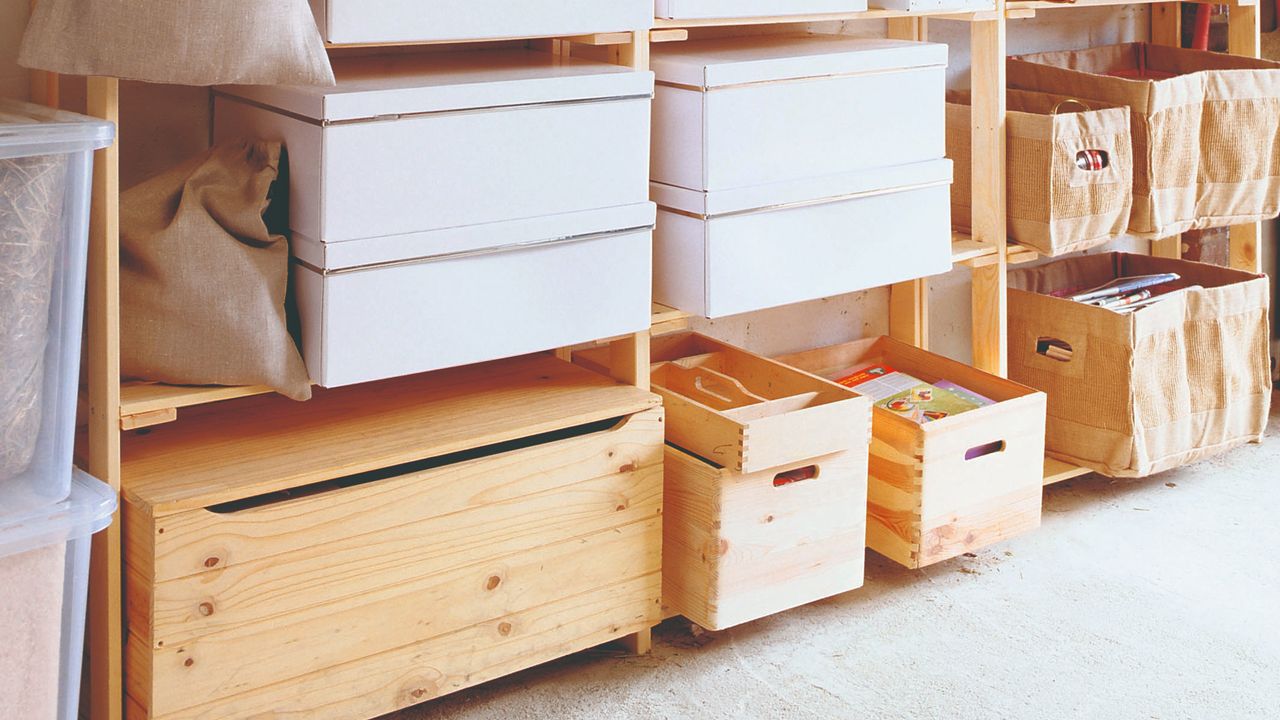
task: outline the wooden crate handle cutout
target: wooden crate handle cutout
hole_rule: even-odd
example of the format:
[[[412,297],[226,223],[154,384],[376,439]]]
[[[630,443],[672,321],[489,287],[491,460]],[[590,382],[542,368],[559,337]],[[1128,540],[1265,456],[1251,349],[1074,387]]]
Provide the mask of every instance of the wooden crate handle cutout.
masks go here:
[[[811,465],[794,469],[777,474],[774,479],[773,483],[774,487],[784,487],[808,480],[816,479],[819,475],[819,469],[817,465]]]
[[[966,461],[972,460],[1002,452],[1006,449],[1006,441],[1000,440],[976,446],[967,450],[964,457]]]

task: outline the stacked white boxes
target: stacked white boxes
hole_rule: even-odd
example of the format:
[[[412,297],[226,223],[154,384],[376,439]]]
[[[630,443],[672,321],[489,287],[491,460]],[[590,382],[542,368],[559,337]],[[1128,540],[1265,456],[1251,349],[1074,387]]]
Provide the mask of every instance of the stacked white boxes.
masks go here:
[[[656,80],[651,194],[660,207],[655,240],[655,301],[693,313],[717,317],[829,296],[945,272],[951,267],[949,188],[953,168],[945,158],[944,94],[947,46],[939,44],[824,36],[771,38],[734,38],[673,44],[655,49],[653,64]]]
[[[655,211],[646,191],[653,73],[534,51],[505,49],[353,58],[336,65],[337,87],[239,87],[221,89],[215,101],[215,134],[218,139],[247,136],[285,141],[288,155],[295,293],[301,315],[304,357],[313,380],[323,386],[339,386],[524,354],[647,329],[650,319],[651,233]]]

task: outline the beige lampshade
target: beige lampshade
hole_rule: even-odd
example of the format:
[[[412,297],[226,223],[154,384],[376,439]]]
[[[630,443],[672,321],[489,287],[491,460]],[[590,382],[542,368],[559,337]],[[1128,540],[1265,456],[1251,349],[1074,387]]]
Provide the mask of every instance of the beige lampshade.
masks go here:
[[[239,84],[333,85],[333,73],[307,0],[37,0],[20,48],[19,63],[25,67],[67,74],[108,76],[153,82],[192,85]]]

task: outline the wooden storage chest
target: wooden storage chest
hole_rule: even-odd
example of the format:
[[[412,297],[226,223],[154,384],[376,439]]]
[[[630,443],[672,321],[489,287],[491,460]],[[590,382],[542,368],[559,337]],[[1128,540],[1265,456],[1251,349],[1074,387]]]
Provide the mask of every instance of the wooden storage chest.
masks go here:
[[[837,377],[851,370],[881,362],[926,382],[950,380],[997,403],[921,425],[877,406],[874,410],[869,477],[867,543],[871,549],[909,568],[923,567],[1031,531],[1040,525],[1045,433],[1046,399],[1043,393],[886,337],[845,344],[781,357],[781,361],[826,377]]]
[[[617,384],[549,356],[531,356],[357,388],[321,392],[305,407],[270,397],[205,408],[126,443],[125,544],[128,575],[127,687],[132,718],[372,717],[651,627],[659,620],[663,413],[654,395]]]
[[[704,628],[717,631],[860,587],[864,577],[866,525],[867,451],[864,443],[849,450],[752,473],[739,473],[711,464],[674,446],[667,446],[664,485],[663,599],[668,611],[681,614]]]

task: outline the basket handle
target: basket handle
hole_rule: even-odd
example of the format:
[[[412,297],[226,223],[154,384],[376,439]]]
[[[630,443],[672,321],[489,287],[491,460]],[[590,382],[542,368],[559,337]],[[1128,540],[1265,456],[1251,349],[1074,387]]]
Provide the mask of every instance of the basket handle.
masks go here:
[[[1063,106],[1072,105],[1078,106],[1087,112],[1093,111],[1090,105],[1081,100],[1074,98],[1066,98],[1055,105],[1051,112],[1052,115],[1057,115]],[[1052,2],[1073,2],[1076,0],[1048,0]]]

